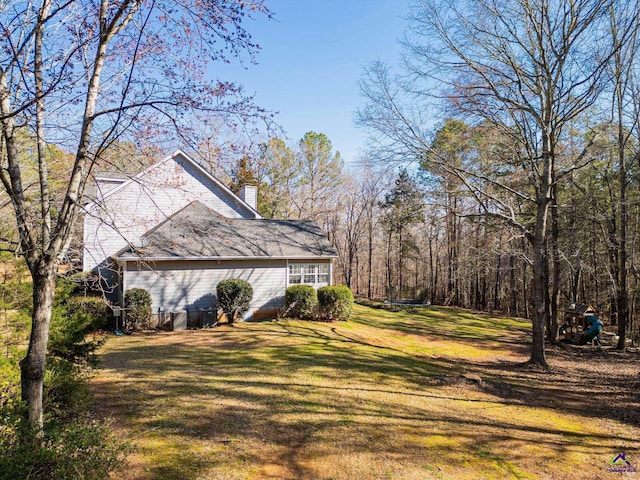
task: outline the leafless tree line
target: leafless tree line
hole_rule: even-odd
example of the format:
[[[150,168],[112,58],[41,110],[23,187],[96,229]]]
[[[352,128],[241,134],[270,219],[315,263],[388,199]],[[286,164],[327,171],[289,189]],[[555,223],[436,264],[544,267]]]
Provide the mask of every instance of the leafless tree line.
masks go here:
[[[379,62],[370,66],[361,85],[366,104],[359,112],[359,123],[370,130],[374,154],[386,162],[413,163],[440,180],[436,188],[445,193],[446,252],[449,296],[454,303],[473,296],[472,303],[485,304],[487,297],[502,305],[499,293],[503,288],[494,281],[491,296],[481,286],[488,276],[476,272],[456,283],[456,273],[468,272],[469,262],[501,276],[507,265],[517,265],[513,280],[528,271],[520,286],[522,310],[532,319],[532,363],[546,365],[544,349],[545,333],[550,341],[556,341],[560,303],[567,257],[563,250],[563,196],[589,167],[601,167],[597,158],[618,151],[612,168],[617,180],[594,186],[609,191],[607,243],[610,247],[606,264],[612,295],[607,303],[619,326],[620,348],[624,346],[629,317],[627,281],[630,275],[628,241],[630,166],[633,161],[637,132],[636,97],[638,5],[635,1],[487,0],[474,1],[424,0],[414,3],[404,44],[406,53],[403,64],[396,70]],[[496,253],[491,261],[472,252],[499,252],[507,247],[514,259]],[[455,291],[476,277],[466,293]],[[592,274],[594,280],[602,275],[602,264]],[[602,169],[587,170],[601,177]],[[597,303],[601,300],[584,297],[584,301]],[[489,246],[483,239],[483,235],[492,240]]]

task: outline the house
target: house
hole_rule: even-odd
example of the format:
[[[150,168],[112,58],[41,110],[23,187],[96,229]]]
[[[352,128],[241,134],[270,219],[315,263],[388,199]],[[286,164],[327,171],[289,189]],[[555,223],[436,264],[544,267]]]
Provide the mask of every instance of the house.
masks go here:
[[[262,218],[256,210],[257,191],[255,187],[245,187],[238,197],[184,152],[178,151],[131,178],[115,175],[96,175],[96,198],[84,207],[83,270],[98,273],[112,301],[121,305],[125,291],[132,288],[144,288],[151,294],[153,312],[188,311],[193,313],[216,306],[216,285],[221,279],[238,278],[246,280],[252,285],[255,294],[246,318],[272,315],[284,302],[285,289],[290,285],[303,283],[319,287],[331,284],[333,260],[338,256],[321,229],[313,221],[274,220]]]

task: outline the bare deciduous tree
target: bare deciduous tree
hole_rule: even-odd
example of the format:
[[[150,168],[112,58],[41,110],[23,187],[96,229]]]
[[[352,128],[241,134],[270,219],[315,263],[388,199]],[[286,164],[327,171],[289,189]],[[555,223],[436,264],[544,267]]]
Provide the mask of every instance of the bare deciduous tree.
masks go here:
[[[261,114],[233,83],[207,80],[207,67],[212,62],[231,59],[245,52],[251,59],[257,48],[242,25],[244,19],[256,13],[269,14],[260,1],[120,0],[43,0],[3,2],[0,6],[0,97],[1,159],[0,180],[11,202],[19,238],[19,252],[25,259],[33,280],[33,310],[29,348],[21,364],[22,399],[27,403],[29,422],[36,427],[42,427],[43,377],[57,268],[70,245],[90,173],[112,141],[127,135],[135,126],[139,134],[149,129],[158,134],[180,125],[191,110],[204,110],[218,114],[245,117]],[[69,153],[69,168],[65,173],[61,196],[53,192],[50,166],[51,156],[46,144],[58,144]],[[29,162],[36,164],[38,192],[33,192],[24,181]],[[35,137],[37,148],[28,155],[21,150],[20,137],[23,131]]]
[[[615,257],[617,275],[613,282],[615,291],[619,342],[616,348],[625,350],[627,335],[627,326],[629,318],[629,290],[627,284],[628,270],[627,263],[628,251],[627,247],[629,211],[627,192],[629,182],[628,173],[628,165],[634,157],[634,150],[632,146],[633,133],[638,129],[638,101],[635,90],[637,81],[635,69],[640,39],[638,37],[638,26],[629,30],[628,21],[638,19],[638,5],[631,2],[621,2],[612,6],[610,16],[610,28],[614,49],[614,53],[608,70],[613,88],[612,100],[613,124],[617,126],[616,139],[616,151],[618,175],[618,220],[615,233],[616,259]]]
[[[584,155],[578,155],[573,164],[563,165],[558,147],[568,123],[597,103],[603,90],[606,68],[616,48],[605,31],[613,1],[589,0],[564,1],[494,0],[461,1],[447,0],[420,0],[415,3],[404,43],[407,52],[403,76],[396,81],[382,65],[375,65],[368,71],[362,90],[369,103],[359,114],[360,123],[376,131],[378,142],[406,161],[407,154],[420,161],[432,152],[432,163],[458,177],[480,205],[484,214],[501,219],[517,228],[529,242],[532,250],[532,301],[534,309],[532,320],[533,341],[530,362],[545,366],[544,330],[548,309],[547,247],[549,208],[553,198],[553,188],[565,175],[583,165]],[[484,122],[496,129],[512,143],[511,156],[496,157],[493,169],[482,169],[472,165],[461,167],[451,164],[431,150],[427,127],[430,114],[445,103],[449,113]],[[636,22],[627,22],[620,32],[620,44],[626,43]],[[514,184],[503,179],[522,171],[525,181]]]

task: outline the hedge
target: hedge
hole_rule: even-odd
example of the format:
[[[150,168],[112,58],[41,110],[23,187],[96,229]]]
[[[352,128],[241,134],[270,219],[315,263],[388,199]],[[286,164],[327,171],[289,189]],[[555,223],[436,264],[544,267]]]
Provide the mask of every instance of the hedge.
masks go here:
[[[321,315],[330,320],[340,320],[345,321],[351,318],[352,311],[354,300],[353,292],[347,286],[326,286],[319,289],[317,293],[319,306]]]
[[[126,328],[129,330],[133,329],[148,328],[152,312],[151,308],[152,300],[148,291],[140,288],[134,288],[126,291],[125,294],[124,303],[126,314],[125,318],[126,324]]]
[[[228,323],[233,323],[237,316],[241,316],[249,310],[250,304],[253,297],[253,289],[247,281],[240,279],[228,279],[220,281],[217,285],[216,290],[218,302],[220,307],[226,315]]]
[[[285,292],[285,302],[286,316],[294,318],[307,319],[311,319],[315,316],[318,304],[318,296],[315,288],[309,285],[294,285],[287,288]]]

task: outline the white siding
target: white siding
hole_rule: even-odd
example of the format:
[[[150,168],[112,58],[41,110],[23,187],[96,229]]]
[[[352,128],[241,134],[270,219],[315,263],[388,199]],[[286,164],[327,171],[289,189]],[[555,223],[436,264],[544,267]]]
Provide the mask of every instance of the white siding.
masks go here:
[[[217,304],[215,296],[217,283],[222,279],[237,278],[249,281],[254,291],[251,309],[255,310],[266,307],[275,307],[283,304],[286,285],[286,260],[263,260],[257,261],[247,260],[245,261],[173,261],[157,262],[153,265],[145,266],[129,262],[126,269],[124,283],[126,289],[143,288],[149,291],[153,302],[152,308],[155,313],[160,309],[170,311],[186,309],[191,310],[213,306]]]
[[[100,178],[96,180],[96,197],[99,198],[103,196],[110,191],[119,186],[127,180],[119,179]]]
[[[83,269],[86,271],[94,269],[109,257],[129,245],[137,245],[141,235],[190,203],[197,200],[227,218],[253,218],[252,214],[231,195],[209,180],[205,175],[182,156],[178,155],[167,159],[148,170],[145,174],[124,185],[118,190],[107,196],[106,205],[92,204],[86,211],[84,225],[84,246]]]
[[[257,186],[246,185],[241,187],[239,193],[239,197],[245,201],[249,205],[254,209],[257,209]]]

